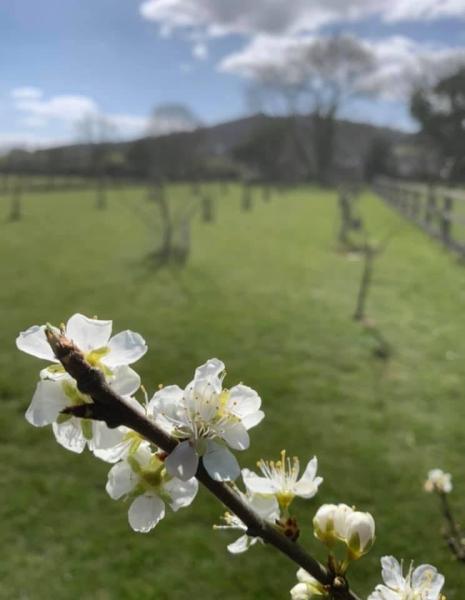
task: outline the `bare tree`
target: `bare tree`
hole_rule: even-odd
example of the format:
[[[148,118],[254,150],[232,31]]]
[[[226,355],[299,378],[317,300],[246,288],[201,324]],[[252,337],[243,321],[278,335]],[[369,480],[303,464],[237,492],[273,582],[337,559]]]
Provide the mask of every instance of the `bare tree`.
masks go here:
[[[102,115],[97,113],[89,113],[76,124],[79,138],[83,143],[90,144],[91,148],[89,155],[88,173],[95,178],[96,186],[96,208],[101,210],[106,208],[107,204],[107,197],[106,193],[107,181],[107,172],[109,160],[110,143],[115,134],[116,129],[114,125],[109,119]]]
[[[297,45],[290,50],[284,61],[275,64],[271,61],[258,66],[254,72],[255,83],[248,91],[257,105],[280,112],[285,111],[291,118],[296,146],[300,159],[306,164],[309,171],[313,170],[321,183],[327,182],[334,154],[335,128],[335,120],[339,110],[349,97],[363,93],[362,83],[370,69],[374,66],[374,56],[363,43],[345,34],[316,39],[306,44]],[[307,144],[310,137],[312,145]]]

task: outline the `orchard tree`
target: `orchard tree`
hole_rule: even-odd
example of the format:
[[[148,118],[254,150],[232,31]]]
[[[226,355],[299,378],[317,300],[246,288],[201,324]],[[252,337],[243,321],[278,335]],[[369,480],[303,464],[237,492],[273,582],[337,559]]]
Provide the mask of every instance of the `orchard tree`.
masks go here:
[[[292,49],[284,61],[275,64],[273,56],[269,61],[257,66],[253,74],[255,82],[249,91],[255,102],[267,106],[277,106],[276,102],[280,103],[278,110],[283,110],[292,117],[294,134],[301,160],[305,162],[310,171],[312,165],[318,179],[322,184],[328,181],[334,154],[336,117],[342,105],[352,96],[361,93],[368,73],[374,64],[374,57],[364,44],[351,36],[338,35],[317,39]],[[309,136],[311,140],[311,151],[308,145]]]
[[[420,123],[422,130],[433,142],[441,153],[443,163],[442,176],[454,181],[465,179],[465,157],[464,153],[465,143],[465,66],[453,74],[443,78],[434,86],[419,88],[413,93],[410,104],[413,117]]]

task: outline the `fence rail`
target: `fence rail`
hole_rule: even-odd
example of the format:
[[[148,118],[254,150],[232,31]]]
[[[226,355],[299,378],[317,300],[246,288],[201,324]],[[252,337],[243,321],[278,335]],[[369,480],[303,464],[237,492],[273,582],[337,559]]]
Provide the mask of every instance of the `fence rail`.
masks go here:
[[[393,207],[405,217],[423,229],[429,235],[441,241],[444,246],[465,256],[465,190],[452,189],[441,186],[409,183],[387,178],[379,178],[374,182],[373,189],[385,202]]]

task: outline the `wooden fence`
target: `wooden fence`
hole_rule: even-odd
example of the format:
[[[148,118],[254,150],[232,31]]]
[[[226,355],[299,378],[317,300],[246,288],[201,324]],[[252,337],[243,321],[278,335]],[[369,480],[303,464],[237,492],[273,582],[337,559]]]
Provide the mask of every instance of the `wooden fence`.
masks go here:
[[[409,183],[387,178],[380,178],[375,181],[373,186],[374,190],[385,202],[393,207],[405,217],[420,227],[431,236],[439,240],[448,248],[465,256],[465,190],[446,188],[441,186]]]
[[[123,178],[116,179],[108,177],[103,179],[93,178],[82,178],[67,176],[52,178],[41,177],[37,178],[17,175],[6,176],[0,172],[0,195],[9,195],[19,189],[21,192],[30,194],[39,193],[64,192],[71,191],[92,190],[103,183],[107,189],[123,187],[130,187],[136,185],[147,185],[147,180]]]

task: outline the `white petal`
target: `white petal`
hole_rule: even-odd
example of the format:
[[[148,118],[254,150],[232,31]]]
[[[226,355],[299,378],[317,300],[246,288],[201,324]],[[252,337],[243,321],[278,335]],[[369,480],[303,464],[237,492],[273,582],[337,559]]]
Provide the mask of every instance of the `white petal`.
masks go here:
[[[291,598],[293,600],[311,600],[312,596],[315,596],[309,590],[307,584],[303,583],[298,583],[290,590]]]
[[[48,425],[55,421],[58,415],[68,404],[68,400],[60,383],[52,381],[40,381],[37,386],[30,405],[25,414],[27,421],[37,427]]]
[[[263,411],[260,410],[253,413],[247,415],[242,418],[242,422],[243,424],[246,428],[248,430],[257,425],[262,421],[265,415]]]
[[[316,457],[309,461],[309,462],[300,480],[295,485],[294,490],[296,494],[303,498],[310,499],[317,493],[319,485],[322,483],[323,479],[320,477],[315,477],[317,470],[318,463]]]
[[[110,352],[102,358],[102,362],[109,367],[115,367],[123,365],[128,365],[133,363],[140,359],[147,351],[147,344],[140,334],[128,330],[119,333],[110,339],[107,346]]]
[[[177,511],[179,509],[190,505],[196,496],[198,489],[198,481],[194,478],[192,478],[187,481],[183,481],[173,477],[168,483],[164,485],[164,490],[167,491],[171,499],[169,503],[173,511]]]
[[[254,413],[260,409],[261,403],[261,399],[257,392],[251,388],[242,384],[239,384],[230,389],[227,407],[230,412],[241,418]]]
[[[93,421],[93,431],[92,440],[90,440],[89,447],[92,451],[99,450],[109,450],[122,442],[124,438],[127,428],[110,428],[103,422]]]
[[[140,466],[144,468],[148,466],[153,456],[153,452],[151,450],[150,443],[144,440],[138,447],[136,452],[132,455],[134,459],[138,462]]]
[[[402,588],[405,582],[402,572],[401,564],[392,556],[385,556],[381,558],[382,572],[382,576],[384,581],[386,585],[394,589],[397,588]]]
[[[79,419],[73,417],[60,424],[55,422],[52,426],[57,442],[67,449],[76,453],[82,453],[86,445],[86,440],[83,434],[80,421]]]
[[[117,444],[107,448],[98,448],[92,447],[92,450],[95,456],[104,461],[110,463],[116,463],[117,461],[125,459],[128,455],[130,450],[134,451],[134,447],[132,444],[134,440],[125,436],[132,431],[125,427],[119,427],[114,431],[119,431],[120,440]],[[150,444],[144,440],[138,440],[138,447],[134,456],[140,465],[145,465],[150,461],[151,455]]]
[[[318,491],[319,487],[323,481],[323,478],[317,477],[313,480],[306,480],[302,478],[300,481],[295,484],[294,489],[295,494],[305,499],[309,499],[315,496]]]
[[[50,365],[40,370],[40,379],[44,379],[57,381],[65,379],[72,379],[64,369],[65,368],[57,368],[56,364]]]
[[[244,535],[240,537],[235,541],[227,546],[228,551],[233,554],[239,554],[245,552],[249,548],[250,544],[250,539],[248,535]]]
[[[231,422],[223,425],[220,435],[227,443],[231,448],[239,450],[244,450],[248,448],[250,444],[249,436],[246,429],[241,422]]]
[[[317,580],[304,569],[303,568],[299,568],[297,572],[297,578],[299,582],[304,583],[308,583],[312,585],[318,584]]]
[[[399,600],[400,597],[399,594],[389,589],[383,585],[378,585],[375,590],[368,598],[368,600]]]
[[[345,504],[342,503],[338,504],[334,513],[334,531],[337,537],[343,540],[347,537],[347,521],[349,516],[354,512],[353,508]]]
[[[234,481],[240,474],[240,468],[236,458],[229,449],[209,440],[207,450],[203,457],[203,465],[211,477],[218,481]]]
[[[275,496],[269,496],[253,495],[248,502],[251,508],[263,519],[273,523],[278,519],[280,515],[278,502]]]
[[[177,445],[175,449],[171,453],[165,460],[165,466],[168,472],[171,476],[176,477],[184,481],[191,479],[197,471],[199,458],[197,453],[188,441],[184,441]]]
[[[112,464],[116,463],[121,460],[125,459],[130,449],[130,440],[124,441],[123,441],[110,448],[92,448],[92,452],[96,457],[105,462]]]
[[[225,370],[225,366],[223,362],[215,358],[209,360],[195,370],[194,382],[198,382],[207,380],[211,382],[214,389],[217,393],[221,392],[222,386],[222,381],[224,377]]]
[[[81,314],[77,313],[68,320],[66,327],[66,336],[72,340],[76,344],[78,348],[85,352],[95,349],[106,347],[111,334],[112,324],[112,320],[103,320],[91,319]]]
[[[159,415],[165,416],[169,419],[178,420],[179,411],[183,396],[183,391],[178,385],[170,385],[163,388],[156,392],[148,404],[148,413],[155,418]]]
[[[248,491],[255,494],[260,494],[271,495],[276,492],[276,488],[272,481],[264,477],[260,477],[253,472],[247,469],[242,469],[242,475],[244,483]]]
[[[439,597],[439,594],[444,584],[444,577],[440,574],[438,572],[436,568],[428,564],[424,564],[415,569],[412,575],[412,586],[414,590],[419,590],[427,589],[430,595],[425,595],[425,599],[435,599]]]
[[[146,494],[137,497],[132,503],[128,512],[128,518],[131,528],[136,531],[146,533],[153,529],[157,524],[165,515],[165,506],[163,501],[158,496]]]
[[[45,333],[45,326],[33,326],[25,331],[20,333],[16,340],[16,344],[18,349],[26,353],[39,358],[53,362],[58,362],[47,340]]]
[[[110,382],[111,388],[118,394],[124,396],[131,396],[139,389],[141,381],[140,377],[134,370],[127,366],[121,366],[114,369],[112,378]]]
[[[131,492],[138,482],[138,476],[134,472],[126,461],[123,461],[116,464],[110,469],[106,486],[106,490],[111,498],[117,500]]]

